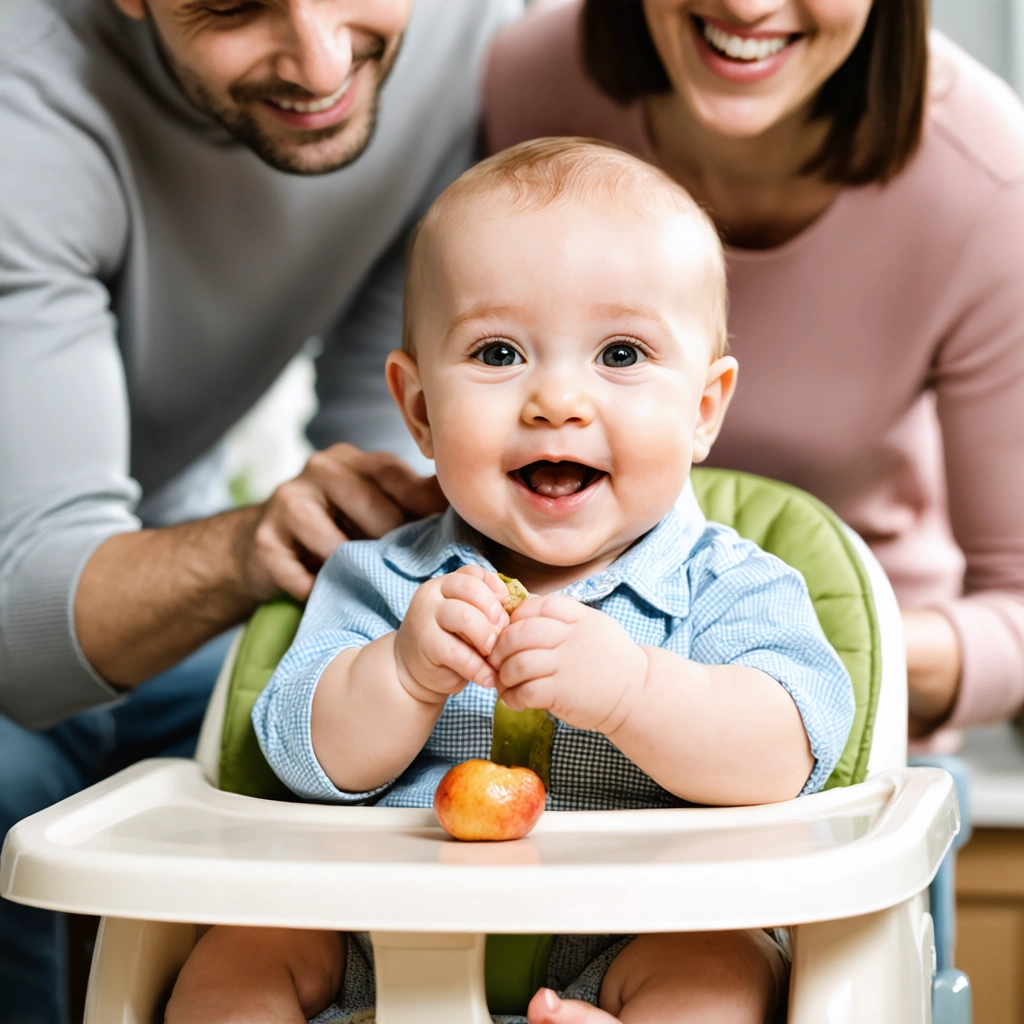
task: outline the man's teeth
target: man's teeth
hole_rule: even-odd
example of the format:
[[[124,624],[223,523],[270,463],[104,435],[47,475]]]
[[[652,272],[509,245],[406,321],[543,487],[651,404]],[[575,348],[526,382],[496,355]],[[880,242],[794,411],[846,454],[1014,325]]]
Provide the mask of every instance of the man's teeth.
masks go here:
[[[335,93],[322,99],[308,102],[303,101],[280,99],[273,100],[274,104],[285,110],[303,113],[312,113],[324,111],[335,105],[347,92],[352,83],[352,75],[350,74]]]
[[[713,48],[733,59],[747,61],[757,61],[766,59],[784,49],[790,38],[786,35],[756,38],[742,37],[727,32],[704,20],[703,25],[703,35]]]

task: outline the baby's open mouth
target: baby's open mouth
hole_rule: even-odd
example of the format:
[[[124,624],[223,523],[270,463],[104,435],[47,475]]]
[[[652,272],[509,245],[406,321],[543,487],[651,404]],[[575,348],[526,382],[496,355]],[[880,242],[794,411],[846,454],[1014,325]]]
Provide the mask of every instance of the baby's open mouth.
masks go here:
[[[547,498],[560,498],[576,494],[590,486],[606,474],[601,471],[577,462],[538,460],[513,471],[509,475],[533,492]]]

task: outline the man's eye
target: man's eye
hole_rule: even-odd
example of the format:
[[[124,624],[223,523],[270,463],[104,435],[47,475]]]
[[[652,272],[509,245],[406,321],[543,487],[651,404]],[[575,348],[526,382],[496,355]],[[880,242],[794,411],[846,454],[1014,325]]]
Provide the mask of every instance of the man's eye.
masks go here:
[[[254,2],[244,2],[226,7],[208,7],[206,12],[215,17],[222,18],[228,18],[239,17],[252,12],[257,8],[258,4]]]
[[[604,349],[600,356],[600,360],[604,366],[616,368],[628,367],[646,358],[645,354],[637,346],[623,342],[615,342]]]
[[[522,358],[517,350],[511,345],[505,342],[493,342],[484,346],[474,353],[474,357],[489,366],[506,367],[522,362]]]

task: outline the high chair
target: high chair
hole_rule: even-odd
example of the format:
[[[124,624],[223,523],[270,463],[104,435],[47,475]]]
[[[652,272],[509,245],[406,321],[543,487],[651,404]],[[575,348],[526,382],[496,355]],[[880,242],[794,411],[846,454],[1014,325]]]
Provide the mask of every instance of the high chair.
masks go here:
[[[85,1024],[148,1024],[155,1019],[203,923],[370,931],[375,947],[378,1024],[485,1024],[494,1013],[520,1013],[545,976],[549,934],[719,930],[790,925],[794,952],[787,1020],[792,1024],[930,1024],[936,955],[927,889],[960,826],[951,776],[937,768],[906,768],[906,676],[899,609],[885,576],[865,545],[819,502],[792,487],[733,472],[695,469],[692,484],[708,518],[729,524],[802,572],[826,633],[853,677],[858,711],[845,751],[824,792],[770,806],[545,813],[530,837],[510,843],[467,844],[448,839],[428,810],[310,805],[290,798],[261,757],[248,714],[297,627],[300,609],[285,599],[260,608],[233,646],[211,700],[195,760],[147,760],[18,824],[7,837],[0,867],[0,890],[5,898],[47,908],[102,916],[90,977]],[[940,977],[934,1024],[970,1024],[966,978]]]

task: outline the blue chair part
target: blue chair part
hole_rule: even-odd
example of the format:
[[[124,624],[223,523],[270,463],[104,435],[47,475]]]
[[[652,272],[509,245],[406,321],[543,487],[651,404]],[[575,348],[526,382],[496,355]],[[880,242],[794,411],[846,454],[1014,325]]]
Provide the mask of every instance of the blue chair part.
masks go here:
[[[966,768],[959,758],[947,754],[909,757],[911,765],[942,768],[952,776],[956,787],[961,817],[961,827],[938,870],[930,888],[930,909],[933,920],[936,952],[936,972],[933,979],[932,994],[932,1008],[933,1024],[973,1024],[972,1000],[969,980],[965,974],[954,967],[953,957],[956,941],[956,896],[955,875],[956,853],[970,838],[971,831],[969,789]]]

